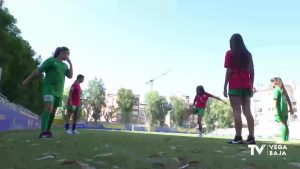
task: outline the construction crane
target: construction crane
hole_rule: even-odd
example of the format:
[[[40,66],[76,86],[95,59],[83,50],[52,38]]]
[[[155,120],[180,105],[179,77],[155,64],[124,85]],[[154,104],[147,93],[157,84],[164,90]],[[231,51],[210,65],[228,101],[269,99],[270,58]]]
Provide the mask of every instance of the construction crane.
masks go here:
[[[146,82],[147,86],[149,83],[150,87],[150,90],[152,93],[153,89],[153,85],[154,81],[158,79],[158,78],[162,78],[161,77],[166,75],[167,74],[171,71],[171,68],[168,69],[168,70],[158,76],[155,77]]]

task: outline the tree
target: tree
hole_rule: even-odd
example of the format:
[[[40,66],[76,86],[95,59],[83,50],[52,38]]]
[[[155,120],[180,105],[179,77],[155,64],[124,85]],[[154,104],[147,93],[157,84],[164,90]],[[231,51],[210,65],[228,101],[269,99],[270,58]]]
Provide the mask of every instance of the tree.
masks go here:
[[[101,119],[102,114],[101,110],[105,105],[105,90],[103,81],[100,79],[95,78],[95,79],[88,82],[87,97],[87,102],[91,107],[93,111],[92,117],[93,117],[95,122],[96,122]]]
[[[233,114],[229,103],[225,105],[225,104],[219,101],[210,99],[207,104],[207,109],[206,107],[204,118],[204,122],[206,125],[207,131],[209,132],[214,130],[217,128],[221,128],[232,127],[233,123]]]
[[[65,88],[64,91],[62,101],[62,106],[58,108],[57,115],[56,117],[62,120],[65,120],[66,115],[68,106],[68,100],[70,88],[68,87],[69,88]]]
[[[85,120],[86,123],[88,123],[88,120],[90,116],[90,114],[92,111],[92,107],[90,103],[89,102],[88,95],[89,97],[88,92],[89,91],[85,90],[83,91],[82,106],[82,119]]]
[[[25,89],[21,84],[24,78],[32,72],[40,63],[40,58],[34,58],[35,54],[28,42],[24,40],[21,36],[21,31],[17,28],[16,24],[16,20],[9,12],[7,8],[0,7],[0,47],[0,66],[3,69],[1,82],[0,87],[2,93],[7,96],[9,100],[13,102],[18,103],[31,110],[37,113],[41,112],[43,106],[41,89],[42,87],[42,77],[32,83]]]
[[[147,114],[148,122],[151,126],[154,125],[158,125],[162,126],[164,125],[165,117],[167,114],[167,101],[165,97],[164,96],[160,96],[158,92],[154,91],[155,92],[150,92],[146,94],[146,100],[145,98],[147,105],[146,109]]]
[[[126,89],[122,88],[118,90],[117,97],[117,103],[119,106],[121,110],[122,116],[122,120],[125,124],[130,123],[131,119],[132,112],[134,103],[134,99],[135,97],[131,89]]]
[[[184,100],[177,97],[171,97],[172,106],[171,117],[171,118],[175,124],[179,126],[183,126],[184,121],[187,119],[188,111],[188,106],[184,101]]]

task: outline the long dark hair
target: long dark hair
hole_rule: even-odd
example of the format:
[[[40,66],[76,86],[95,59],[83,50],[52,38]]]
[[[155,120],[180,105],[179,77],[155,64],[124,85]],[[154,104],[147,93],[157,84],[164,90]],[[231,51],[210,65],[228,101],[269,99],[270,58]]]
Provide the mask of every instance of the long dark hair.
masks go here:
[[[283,82],[281,78],[279,77],[275,77],[271,79],[271,82],[275,82],[275,84],[281,88],[285,93],[286,91],[286,90]]]
[[[204,87],[202,85],[198,85],[200,86],[197,86],[196,91],[196,93],[200,95],[205,93]]]
[[[251,54],[247,49],[244,43],[242,36],[239,34],[233,34],[230,40],[230,46],[232,54],[231,64],[233,68],[240,68],[246,70],[244,69],[249,69],[249,68],[251,61]]]
[[[57,47],[54,53],[53,57],[56,58],[59,56],[60,52],[64,51],[68,51],[70,50],[66,47]]]

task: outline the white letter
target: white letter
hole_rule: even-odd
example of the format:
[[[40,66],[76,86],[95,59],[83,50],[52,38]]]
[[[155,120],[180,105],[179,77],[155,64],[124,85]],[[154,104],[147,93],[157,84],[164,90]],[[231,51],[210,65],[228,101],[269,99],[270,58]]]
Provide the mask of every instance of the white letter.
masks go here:
[[[248,148],[252,149],[251,150],[251,154],[253,157],[254,153],[254,148],[258,146],[254,145],[248,145]]]
[[[260,156],[262,152],[265,147],[265,145],[262,145],[261,148],[258,148],[258,146],[256,146],[256,150]]]

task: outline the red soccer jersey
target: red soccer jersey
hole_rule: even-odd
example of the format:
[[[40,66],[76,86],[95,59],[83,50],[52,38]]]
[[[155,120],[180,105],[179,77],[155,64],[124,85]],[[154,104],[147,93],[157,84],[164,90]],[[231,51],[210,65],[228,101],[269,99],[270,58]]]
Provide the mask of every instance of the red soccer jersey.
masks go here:
[[[196,95],[194,101],[196,109],[197,108],[201,108],[205,109],[207,101],[212,95],[208,93],[205,93],[201,95],[198,94]]]
[[[227,51],[225,58],[225,62],[224,67],[226,68],[230,68],[231,70],[231,75],[229,81],[229,89],[250,89],[252,86],[252,84],[250,76],[250,71],[248,70],[243,70],[240,68],[233,68],[232,64],[231,66],[232,53],[230,49],[229,51]],[[250,66],[253,66],[252,57],[250,60],[252,65]]]
[[[76,106],[80,106],[80,102],[81,88],[79,83],[76,82],[75,81],[71,87],[70,92],[71,97],[70,95],[69,100],[70,101],[69,104]]]

